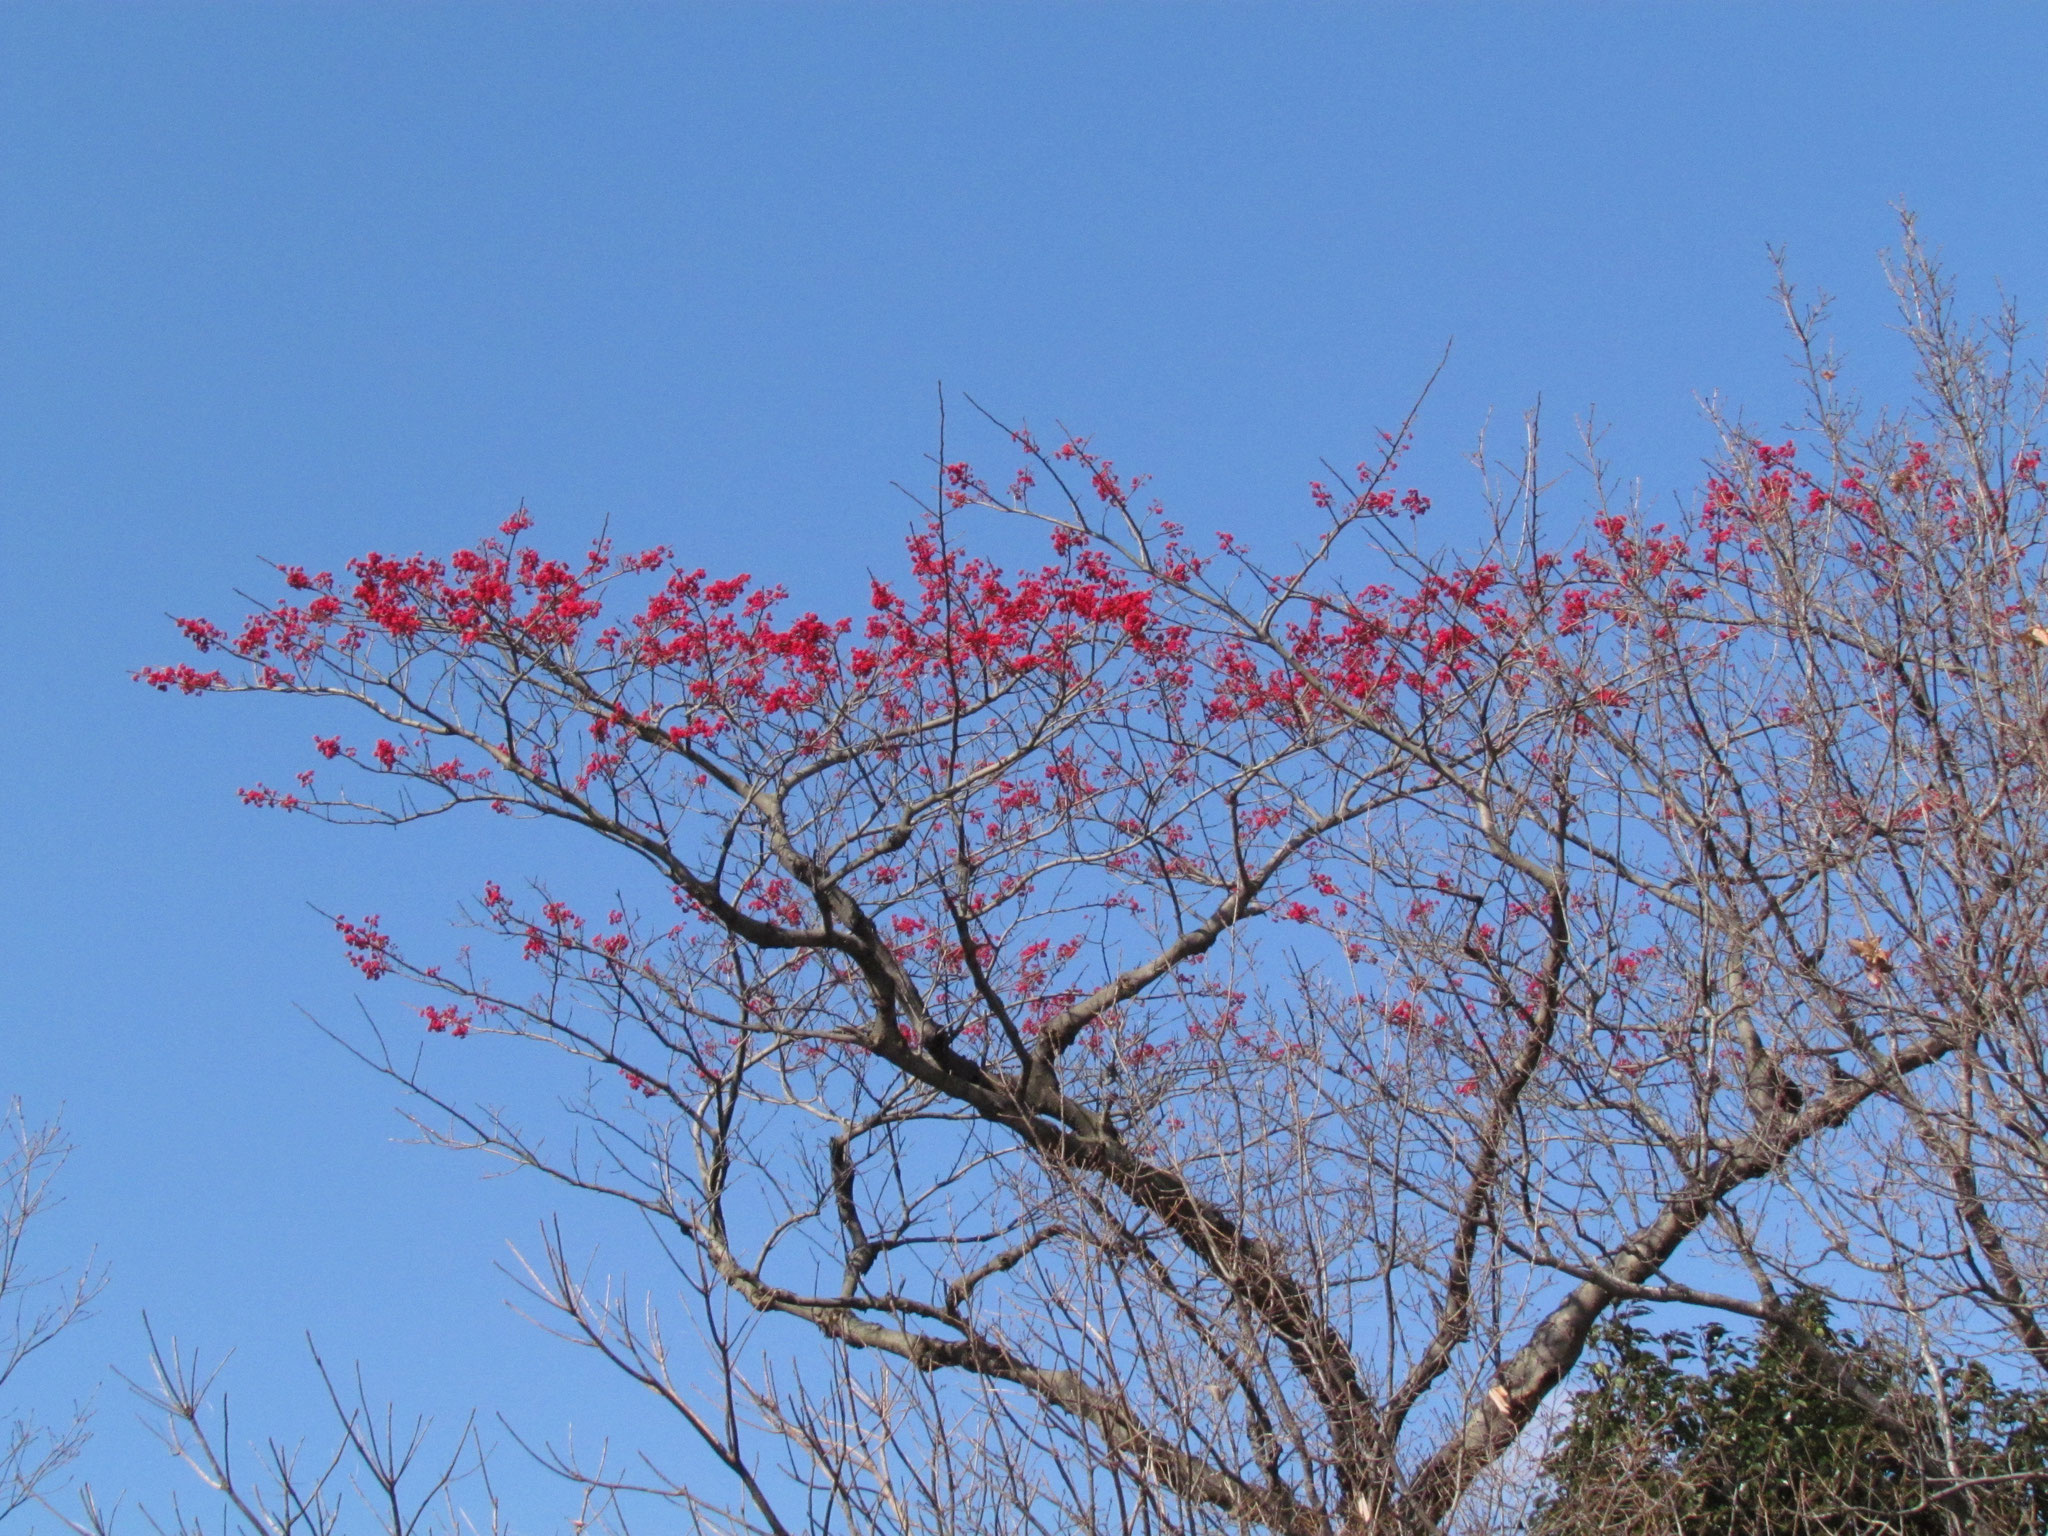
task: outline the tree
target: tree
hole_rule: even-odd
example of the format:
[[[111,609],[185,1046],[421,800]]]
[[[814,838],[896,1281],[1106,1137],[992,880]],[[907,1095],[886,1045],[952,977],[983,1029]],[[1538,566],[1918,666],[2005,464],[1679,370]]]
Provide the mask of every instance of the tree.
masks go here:
[[[1011,436],[1024,466],[1004,489],[942,453],[937,495],[860,619],[793,614],[780,587],[709,576],[665,550],[542,555],[525,512],[448,560],[366,554],[341,577],[280,567],[285,592],[233,630],[183,619],[186,636],[239,669],[151,668],[155,687],[341,700],[368,723],[314,740],[322,765],[249,802],[351,823],[398,824],[461,809],[557,820],[642,882],[603,911],[488,883],[470,914],[524,979],[502,979],[481,957],[419,958],[368,916],[334,919],[361,974],[422,987],[430,1055],[385,1031],[357,1043],[453,1145],[487,1151],[652,1222],[692,1303],[703,1351],[681,1351],[674,1320],[583,1279],[555,1242],[532,1275],[566,1331],[668,1402],[734,1476],[733,1525],[801,1530],[1425,1532],[1454,1517],[1567,1376],[1615,1305],[1703,1305],[1805,1334],[1788,1297],[1809,1289],[1882,1314],[1911,1340],[1961,1337],[2030,1380],[2048,1365],[2042,1330],[2044,761],[2040,395],[2009,319],[1969,331],[1910,232],[1898,283],[1925,390],[1910,412],[1860,423],[1806,312],[1784,294],[1812,397],[1808,422],[1781,444],[1732,424],[1703,496],[1661,521],[1619,495],[1595,459],[1586,529],[1559,539],[1539,512],[1538,442],[1486,480],[1489,536],[1455,557],[1419,542],[1428,499],[1397,481],[1405,428],[1354,475],[1310,487],[1320,528],[1275,563],[1228,536],[1201,547],[1085,441]],[[480,1109],[455,1085],[479,1049],[554,1051],[572,1108]],[[1045,563],[1006,573],[970,542],[990,517],[1041,526]],[[564,1464],[573,1475],[713,1509],[677,1477]]]
[[[488,1453],[471,1416],[449,1445],[435,1439],[429,1418],[402,1424],[392,1406],[373,1407],[359,1367],[352,1394],[336,1381],[315,1347],[311,1352],[332,1412],[333,1426],[323,1447],[272,1437],[238,1461],[227,1394],[217,1389],[222,1367],[205,1368],[174,1339],[161,1341],[144,1320],[151,1344],[150,1379],[127,1384],[160,1423],[158,1438],[218,1500],[217,1517],[191,1512],[173,1491],[165,1514],[142,1513],[157,1536],[206,1536],[211,1530],[238,1530],[246,1536],[327,1536],[357,1528],[376,1529],[383,1536],[501,1536],[505,1528],[489,1474]],[[104,1506],[89,1483],[79,1489],[76,1513],[59,1515],[74,1536],[116,1536],[121,1501]],[[590,1523],[588,1503],[576,1529]]]
[[[55,1124],[34,1125],[25,1117],[20,1100],[10,1100],[0,1118],[0,1253],[0,1388],[9,1385],[26,1361],[85,1316],[104,1279],[88,1262],[73,1274],[39,1272],[30,1265],[30,1233],[55,1198],[52,1185],[70,1151]],[[50,1494],[89,1439],[89,1413],[82,1405],[65,1424],[45,1424],[28,1412],[12,1413],[0,1427],[0,1522]]]
[[[1951,1529],[1947,1510],[1967,1495],[1969,1530],[1980,1533],[2038,1533],[2048,1518],[2048,1394],[2000,1387],[1981,1363],[1944,1362],[1931,1386],[1922,1384],[1917,1362],[1828,1326],[1825,1306],[1809,1295],[1796,1305],[1805,1326],[1798,1337],[1779,1327],[1735,1334],[1717,1323],[1652,1335],[1640,1328],[1635,1307],[1619,1309],[1597,1328],[1590,1350],[1591,1384],[1572,1401],[1569,1421],[1542,1465],[1551,1485],[1531,1526],[1533,1536],[1576,1536],[1597,1531],[1632,1536],[1914,1536]],[[1825,1346],[1827,1363],[1817,1370],[1812,1340]],[[1846,1365],[1856,1390],[1847,1392],[1836,1365]],[[1963,1468],[1963,1481],[1947,1476],[1951,1461]]]

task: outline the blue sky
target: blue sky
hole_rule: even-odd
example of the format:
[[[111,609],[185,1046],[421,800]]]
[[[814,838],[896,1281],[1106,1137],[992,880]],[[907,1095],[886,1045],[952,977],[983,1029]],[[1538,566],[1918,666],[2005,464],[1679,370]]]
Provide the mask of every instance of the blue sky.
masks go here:
[[[332,567],[364,549],[448,549],[526,503],[567,542],[601,524],[834,606],[890,561],[933,442],[938,381],[1008,415],[1089,432],[1195,527],[1286,528],[1322,458],[1355,460],[1453,345],[1413,462],[1454,538],[1474,488],[1460,461],[1490,411],[1506,427],[1540,395],[1557,441],[1596,403],[1617,468],[1663,496],[1694,485],[1708,443],[1698,400],[1717,391],[1768,424],[1789,408],[1765,249],[1782,243],[1799,278],[1841,294],[1838,333],[1878,393],[1898,368],[1877,260],[1906,201],[1979,300],[2003,284],[2034,315],[2048,305],[2048,99],[2037,88],[2048,18],[2036,5],[630,6],[14,5],[0,10],[0,617],[8,749],[0,759],[0,1089],[65,1119],[78,1149],[45,1251],[53,1261],[95,1245],[114,1275],[97,1319],[39,1362],[27,1395],[52,1405],[141,1360],[140,1313],[210,1351],[238,1350],[231,1379],[247,1422],[291,1434],[313,1421],[303,1330],[406,1404],[454,1417],[477,1404],[540,1436],[648,1422],[606,1379],[510,1311],[498,1263],[550,1207],[543,1192],[406,1144],[389,1096],[307,1021],[353,1018],[359,991],[315,905],[435,936],[458,894],[574,862],[573,846],[445,826],[402,837],[334,831],[241,809],[235,786],[301,766],[314,721],[269,701],[164,699],[127,681],[133,667],[179,656],[165,613],[231,613],[268,558]],[[89,1475],[152,1502],[177,1483],[109,1384]],[[515,1473],[536,1512],[554,1495]]]

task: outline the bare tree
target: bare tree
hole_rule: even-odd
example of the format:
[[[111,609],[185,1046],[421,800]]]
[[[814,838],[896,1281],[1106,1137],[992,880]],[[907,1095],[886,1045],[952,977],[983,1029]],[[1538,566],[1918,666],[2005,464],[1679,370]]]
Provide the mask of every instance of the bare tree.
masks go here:
[[[184,1353],[175,1339],[162,1342],[150,1328],[150,1378],[129,1384],[149,1412],[164,1445],[212,1495],[212,1507],[193,1511],[174,1492],[162,1516],[143,1509],[143,1517],[157,1536],[208,1536],[216,1529],[245,1536],[326,1536],[367,1526],[385,1536],[500,1536],[505,1528],[489,1472],[487,1448],[471,1417],[447,1446],[435,1444],[431,1421],[423,1417],[402,1424],[393,1408],[372,1405],[359,1367],[349,1389],[338,1383],[315,1347],[311,1355],[332,1412],[333,1431],[320,1446],[268,1436],[261,1444],[238,1444],[227,1394],[218,1387],[222,1366],[202,1367],[196,1353]],[[112,1536],[119,1528],[119,1504],[103,1505],[89,1485],[82,1489],[76,1513],[62,1517],[75,1536]],[[460,1497],[467,1484],[480,1496],[467,1502]]]
[[[2048,1368],[2040,1318],[2042,862],[2048,625],[2038,611],[2048,507],[2016,326],[1959,331],[1938,271],[1911,242],[1898,277],[1927,396],[1909,413],[1861,419],[1812,343],[1813,418],[1784,444],[1731,424],[1705,496],[1661,520],[1622,498],[1588,449],[1593,514],[1571,538],[1548,530],[1536,423],[1511,466],[1487,465],[1488,534],[1454,557],[1420,542],[1428,500],[1396,482],[1406,427],[1355,473],[1312,487],[1320,529],[1274,562],[1228,537],[1201,548],[1086,443],[1011,435],[1026,467],[1002,490],[948,456],[901,582],[878,582],[860,620],[789,616],[779,588],[709,579],[662,550],[550,560],[526,544],[527,516],[447,561],[364,556],[343,580],[284,567],[288,593],[232,632],[187,619],[187,636],[248,670],[151,669],[156,686],[332,698],[367,712],[370,734],[315,738],[320,756],[372,786],[244,790],[253,803],[384,825],[467,807],[560,821],[624,856],[611,903],[486,887],[471,916],[528,979],[501,983],[478,955],[416,960],[368,917],[335,922],[362,974],[417,982],[436,1056],[384,1034],[357,1047],[415,1096],[433,1135],[505,1158],[640,1218],[661,1242],[678,1308],[585,1278],[552,1237],[530,1280],[565,1332],[667,1402],[733,1477],[725,1510],[655,1457],[628,1471],[557,1460],[599,1490],[661,1495],[734,1530],[1422,1533],[1454,1520],[1558,1389],[1614,1303],[1705,1306],[1797,1329],[1796,1292],[1816,1288],[1929,1335],[1988,1317],[2013,1371]],[[451,1085],[490,1042],[556,1053],[570,1105],[487,1109]],[[1048,563],[1007,574],[960,543],[986,517],[1043,524]],[[1802,344],[1817,321],[1787,299]]]
[[[30,1233],[54,1200],[53,1185],[69,1151],[56,1125],[31,1125],[16,1098],[0,1117],[0,1263],[0,1389],[9,1386],[27,1360],[82,1318],[104,1280],[89,1261],[74,1273],[42,1272],[32,1267],[28,1245]],[[47,1423],[28,1411],[13,1413],[0,1428],[0,1522],[50,1493],[89,1440],[88,1410],[80,1405],[65,1423]]]

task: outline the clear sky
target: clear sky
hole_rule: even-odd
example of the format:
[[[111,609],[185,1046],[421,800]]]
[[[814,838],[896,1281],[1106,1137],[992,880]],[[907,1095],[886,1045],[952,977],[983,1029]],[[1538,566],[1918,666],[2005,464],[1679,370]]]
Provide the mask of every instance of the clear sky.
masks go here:
[[[597,527],[778,580],[823,608],[890,563],[934,437],[937,382],[1009,414],[1089,432],[1195,527],[1273,528],[1298,515],[1320,459],[1355,460],[1455,342],[1415,460],[1452,536],[1473,489],[1459,460],[1490,411],[1508,424],[1540,395],[1558,440],[1597,402],[1617,468],[1665,496],[1697,482],[1701,396],[1718,390],[1768,424],[1787,407],[1765,248],[1782,243],[1801,279],[1841,294],[1840,335],[1874,378],[1896,367],[1877,258],[1905,201],[1980,299],[2004,284],[2032,315],[2048,311],[2048,9],[2027,5],[1018,6],[66,5],[0,7],[0,720],[0,1089],[65,1120],[78,1149],[44,1252],[54,1262],[96,1244],[114,1277],[95,1321],[40,1361],[25,1394],[54,1405],[142,1357],[141,1313],[209,1351],[239,1350],[230,1378],[250,1424],[291,1434],[312,1421],[302,1331],[406,1404],[452,1416],[479,1405],[540,1436],[636,1422],[608,1380],[508,1310],[498,1265],[548,1207],[544,1192],[403,1143],[390,1096],[307,1021],[354,1017],[358,981],[314,908],[376,912],[431,941],[456,896],[575,859],[573,847],[449,826],[402,837],[334,831],[240,808],[234,788],[302,765],[314,721],[274,700],[166,700],[127,681],[133,667],[181,656],[165,613],[231,613],[268,558],[334,567],[365,548],[446,550],[526,503],[567,542]],[[152,1502],[177,1483],[109,1382],[90,1475]],[[408,1029],[401,998],[363,997]],[[515,1474],[536,1513],[551,1495]]]

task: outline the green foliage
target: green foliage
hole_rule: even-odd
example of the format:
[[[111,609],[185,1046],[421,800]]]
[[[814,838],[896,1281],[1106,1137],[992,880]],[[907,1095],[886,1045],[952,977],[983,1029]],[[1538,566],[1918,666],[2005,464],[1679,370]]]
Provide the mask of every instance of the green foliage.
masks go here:
[[[1981,1364],[1950,1361],[1940,1367],[1938,1389],[1915,1364],[1877,1342],[1835,1330],[1817,1297],[1798,1303],[1799,1326],[1738,1335],[1716,1324],[1659,1334],[1640,1328],[1641,1309],[1623,1310],[1597,1332],[1587,1355],[1591,1385],[1572,1400],[1570,1420],[1542,1465],[1547,1487],[1530,1528],[1534,1536],[2012,1536],[2039,1536],[2048,1529],[2048,1393],[2002,1387]]]

